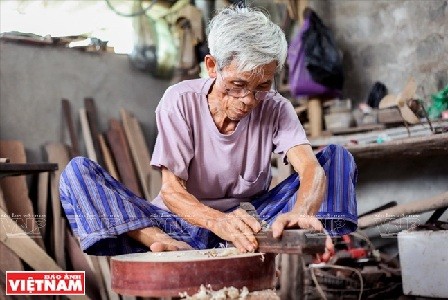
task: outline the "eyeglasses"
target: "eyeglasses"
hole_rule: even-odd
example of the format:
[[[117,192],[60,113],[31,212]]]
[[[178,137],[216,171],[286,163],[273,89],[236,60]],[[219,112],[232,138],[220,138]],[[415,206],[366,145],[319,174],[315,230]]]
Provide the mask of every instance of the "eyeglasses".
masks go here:
[[[263,90],[251,90],[244,87],[242,87],[234,86],[229,88],[226,84],[224,80],[224,78],[219,72],[218,74],[221,75],[221,78],[224,83],[225,87],[225,93],[229,96],[236,98],[242,98],[246,97],[251,92],[254,96],[255,100],[260,101],[262,101],[270,98],[276,95],[278,91],[274,90],[265,91]],[[275,77],[274,79],[274,87],[275,85]]]

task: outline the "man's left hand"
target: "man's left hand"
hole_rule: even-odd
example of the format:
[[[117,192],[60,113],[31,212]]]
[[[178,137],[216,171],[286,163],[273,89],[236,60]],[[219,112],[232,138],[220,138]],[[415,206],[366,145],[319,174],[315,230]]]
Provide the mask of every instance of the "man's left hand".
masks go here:
[[[323,226],[321,222],[314,216],[300,214],[292,211],[279,215],[272,225],[271,228],[273,232],[273,237],[276,238],[280,237],[282,233],[285,228],[293,227],[297,228],[298,227],[302,229],[311,229],[323,232]],[[316,261],[321,262],[327,262],[331,257],[334,253],[334,246],[331,237],[327,235],[325,246],[325,253],[320,255],[316,255]]]
[[[284,229],[292,227],[304,229],[313,229],[322,232],[323,230],[323,225],[315,216],[300,214],[292,211],[279,215],[273,223],[271,227],[273,232],[273,237],[276,238],[280,237]]]

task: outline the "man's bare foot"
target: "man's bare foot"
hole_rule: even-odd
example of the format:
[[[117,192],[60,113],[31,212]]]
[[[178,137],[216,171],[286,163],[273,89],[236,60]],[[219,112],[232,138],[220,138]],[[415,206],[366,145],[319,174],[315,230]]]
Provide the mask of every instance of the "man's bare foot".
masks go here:
[[[187,243],[179,241],[173,240],[177,243],[168,242],[170,243],[164,242],[157,242],[153,243],[150,247],[150,250],[153,252],[175,251],[182,250],[190,250],[192,249]]]
[[[191,246],[184,242],[175,240],[165,233],[160,229],[156,227],[150,227],[141,229],[127,232],[129,236],[134,239],[149,247],[152,252],[174,251],[181,250],[189,250],[193,249]]]

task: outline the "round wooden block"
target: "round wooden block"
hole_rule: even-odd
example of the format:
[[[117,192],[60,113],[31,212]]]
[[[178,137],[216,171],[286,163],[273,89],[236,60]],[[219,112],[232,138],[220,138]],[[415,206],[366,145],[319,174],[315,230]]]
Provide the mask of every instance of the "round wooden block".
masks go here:
[[[274,288],[275,282],[275,254],[247,253],[238,255],[235,248],[223,248],[221,249],[180,251],[156,253],[149,252],[145,253],[138,253],[116,256],[111,258],[111,289],[119,294],[126,295],[157,297],[177,297],[182,292],[186,292],[190,295],[197,293],[201,284],[210,285],[213,291],[232,286],[240,289],[245,286],[251,291],[270,289]]]

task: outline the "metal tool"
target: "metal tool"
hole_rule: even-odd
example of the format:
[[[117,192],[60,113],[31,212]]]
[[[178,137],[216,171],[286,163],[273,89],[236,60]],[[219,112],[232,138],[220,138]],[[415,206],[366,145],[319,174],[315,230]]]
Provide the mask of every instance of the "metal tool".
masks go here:
[[[258,242],[258,252],[271,253],[305,254],[309,254],[312,255],[325,252],[325,247],[326,235],[320,232],[302,229],[285,229],[280,238],[274,238],[271,230],[259,232],[255,236]]]
[[[267,225],[265,221],[262,221],[255,208],[250,202],[240,202],[240,208],[245,210],[250,215],[259,221],[262,225],[262,229],[259,233],[255,234],[255,236],[258,242],[258,252],[271,253],[305,254],[313,255],[319,253],[324,253],[325,249],[326,236],[324,233],[310,230],[300,229],[287,229],[283,230],[282,235],[278,238],[273,238],[273,232],[266,226],[263,226],[263,222]]]
[[[240,208],[246,211],[249,215],[253,217],[258,221],[261,223],[262,221],[257,212],[254,206],[249,202],[241,202],[240,204]]]

